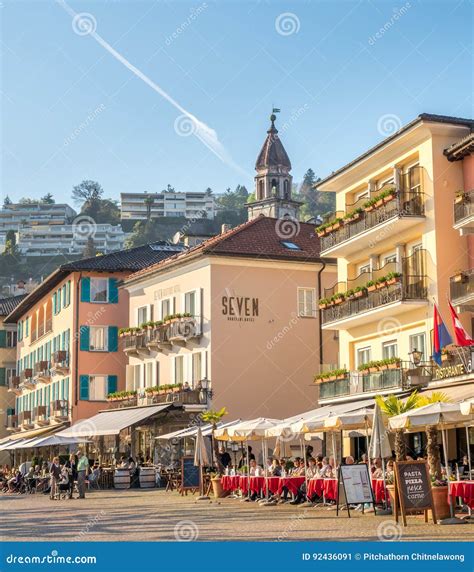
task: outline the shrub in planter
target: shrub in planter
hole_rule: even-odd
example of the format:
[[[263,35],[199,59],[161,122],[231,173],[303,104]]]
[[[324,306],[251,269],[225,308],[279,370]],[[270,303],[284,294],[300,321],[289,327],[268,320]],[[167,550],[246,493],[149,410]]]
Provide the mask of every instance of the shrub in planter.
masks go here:
[[[363,297],[363,296],[367,294],[367,288],[364,286],[357,286],[354,290],[354,297],[357,298]]]
[[[398,282],[400,282],[402,274],[398,272],[391,272],[387,274],[386,279],[386,284],[388,285],[392,285]]]
[[[366,287],[368,292],[371,292],[376,290],[376,285],[375,281],[371,280],[367,282]]]
[[[379,289],[380,289],[386,286],[386,282],[387,280],[385,276],[381,277],[376,280],[376,288]]]
[[[319,309],[324,309],[328,307],[330,303],[330,300],[327,298],[321,298],[319,301]]]
[[[331,297],[331,301],[335,304],[341,304],[344,300],[344,294],[339,292],[338,292]]]

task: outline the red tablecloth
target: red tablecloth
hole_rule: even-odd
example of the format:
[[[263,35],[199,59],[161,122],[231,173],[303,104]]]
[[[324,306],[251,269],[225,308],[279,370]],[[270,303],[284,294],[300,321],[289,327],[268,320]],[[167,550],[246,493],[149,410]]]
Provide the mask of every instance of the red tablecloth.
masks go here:
[[[299,488],[305,481],[305,476],[298,476],[296,477],[283,477],[279,479],[280,481],[278,491],[279,495],[283,493],[283,487],[287,487],[290,493],[295,494],[297,493]]]
[[[337,500],[337,489],[338,483],[337,479],[324,479],[323,488],[324,496],[326,500]]]
[[[474,509],[474,481],[449,481],[449,492],[450,496],[460,497],[464,503],[472,509]]]
[[[234,491],[240,488],[239,487],[240,476],[238,475],[234,476],[223,476],[221,481],[223,489],[226,491]]]
[[[250,478],[250,489],[251,493],[253,493],[260,494],[260,493],[264,487],[265,481],[264,477],[262,476],[253,476],[251,477]]]
[[[378,503],[382,503],[385,499],[385,492],[384,483],[383,479],[372,479],[371,481],[374,494],[375,500]]]
[[[267,478],[269,492],[272,494],[278,494],[279,489],[280,485],[280,477],[268,477],[268,480]]]
[[[240,476],[239,479],[239,487],[242,492],[243,495],[246,495],[248,491],[249,479],[247,476]]]
[[[313,478],[308,481],[308,488],[307,495],[310,500],[315,494],[319,497],[321,497],[323,493],[324,481],[326,480],[323,478]]]

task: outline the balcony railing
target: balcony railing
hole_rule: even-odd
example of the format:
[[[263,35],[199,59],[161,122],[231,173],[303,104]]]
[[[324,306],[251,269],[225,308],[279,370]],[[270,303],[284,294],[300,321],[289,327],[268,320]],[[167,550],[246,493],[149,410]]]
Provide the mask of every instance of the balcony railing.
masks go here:
[[[45,405],[42,405],[35,407],[33,411],[33,418],[35,423],[39,425],[45,425],[49,424],[49,418],[47,414],[47,406]]]
[[[168,338],[171,342],[176,341],[186,341],[190,339],[194,338],[200,335],[200,324],[198,319],[189,317],[190,318],[181,318],[173,321],[167,325],[168,331]]]
[[[471,302],[474,306],[474,269],[470,269],[450,277],[450,295],[452,302],[456,305],[462,305]]]
[[[8,387],[8,391],[12,392],[18,395],[21,394],[22,388],[21,390],[20,383],[20,376],[14,376],[10,379]]]
[[[69,372],[69,350],[58,350],[52,354],[51,361],[51,365],[52,373],[54,374],[58,373],[63,375]]]
[[[456,197],[454,201],[454,223],[457,224],[461,223],[465,219],[474,216],[474,190],[464,193],[458,198]]]
[[[27,387],[34,387],[35,383],[33,379],[33,370],[30,368],[28,368],[23,370],[20,374],[20,385]]]
[[[147,353],[148,351],[147,342],[145,333],[138,334],[134,334],[128,335],[123,337],[123,348],[126,353],[134,353],[143,352]]]
[[[18,416],[13,414],[14,415],[10,414],[11,415],[7,415],[7,418],[6,427],[9,431],[10,430],[18,429]]]
[[[32,412],[28,410],[21,412],[18,416],[18,420],[19,426],[26,427],[32,425]]]
[[[69,404],[67,400],[54,400],[50,406],[50,416],[56,420],[67,420],[69,417]]]
[[[31,343],[35,342],[37,340],[43,336],[51,332],[52,332],[52,318],[48,318],[44,323],[39,323],[37,327],[37,329],[32,329],[31,332]]]
[[[319,384],[319,399],[322,400],[347,396],[362,395],[365,393],[383,393],[387,391],[406,390],[410,388],[410,384],[408,379],[407,370],[400,367],[398,368],[381,370],[376,372],[364,374],[360,373],[353,373],[343,379],[329,381],[325,381]]]
[[[168,402],[179,403],[185,405],[202,405],[207,403],[207,396],[205,391],[194,389],[194,390],[174,392],[167,393],[162,395],[149,396],[150,403],[170,403]]]
[[[399,190],[393,199],[384,203],[368,212],[364,210],[354,222],[345,221],[337,230],[333,230],[325,236],[321,237],[321,251],[324,251],[351,239],[395,217],[417,217],[424,216],[425,211],[424,207],[425,201],[423,192],[415,191],[416,192]],[[346,212],[350,212],[350,209],[362,208],[354,205],[346,206]],[[335,213],[334,217],[341,218],[345,217],[345,212]],[[365,197],[364,201],[369,200]]]
[[[368,293],[358,298],[350,299],[346,299],[340,303],[331,305],[322,311],[322,323],[326,324],[346,319],[361,313],[367,312],[381,307],[387,304],[409,300],[425,300],[427,296],[427,280],[426,276],[417,276],[410,275],[402,276],[396,283],[384,286]]]
[[[36,379],[43,380],[50,379],[51,376],[49,366],[50,365],[48,361],[44,360],[38,362],[36,362],[34,368],[34,375]]]

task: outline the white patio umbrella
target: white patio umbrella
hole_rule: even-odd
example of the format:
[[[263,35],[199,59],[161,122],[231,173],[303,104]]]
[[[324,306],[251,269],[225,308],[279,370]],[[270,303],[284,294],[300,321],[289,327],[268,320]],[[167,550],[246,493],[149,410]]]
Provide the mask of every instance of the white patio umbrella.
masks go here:
[[[462,415],[470,415],[474,414],[474,398],[460,403],[460,407]]]
[[[255,419],[240,422],[233,425],[218,429],[214,433],[215,439],[221,440],[247,443],[248,477],[248,481],[250,485],[250,470],[248,442],[254,440],[263,441],[264,475],[266,483],[266,494],[268,503],[268,477],[266,469],[267,461],[267,456],[266,431],[282,422],[282,420],[265,418],[260,417]],[[247,494],[250,496],[250,486]]]
[[[209,497],[204,495],[203,478],[203,466],[209,466],[210,462],[208,457],[206,445],[204,441],[203,435],[200,427],[198,427],[196,433],[195,448],[194,465],[199,466],[200,476],[200,496],[197,500],[209,500]]]
[[[58,435],[52,435],[44,437],[39,437],[27,442],[20,444],[17,448],[45,447],[49,446],[70,445],[76,445],[84,443],[90,443],[93,441],[82,438],[66,437],[62,437]]]
[[[387,431],[386,430],[384,425],[382,412],[378,403],[376,403],[372,421],[372,433],[368,449],[368,458],[380,458],[382,463],[382,469],[384,489],[384,499],[385,509],[388,514],[387,495],[386,480],[385,459],[391,456],[392,452]]]
[[[436,402],[407,412],[389,419],[389,424],[392,429],[406,429],[409,431],[418,431],[425,430],[430,426],[436,426],[441,432],[443,445],[444,461],[448,478],[450,474],[447,455],[447,450],[446,429],[455,428],[465,426],[466,422],[472,422],[474,419],[474,414],[463,415],[459,403],[454,403]],[[451,514],[451,518],[441,521],[442,524],[461,524],[467,522],[454,516],[454,508],[452,502],[450,504]]]

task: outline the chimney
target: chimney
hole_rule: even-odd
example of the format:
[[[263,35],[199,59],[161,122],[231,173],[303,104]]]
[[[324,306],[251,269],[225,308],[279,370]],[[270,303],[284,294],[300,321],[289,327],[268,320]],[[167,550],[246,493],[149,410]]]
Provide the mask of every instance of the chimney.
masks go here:
[[[232,226],[229,224],[225,223],[221,225],[221,234],[223,234],[231,230]]]

